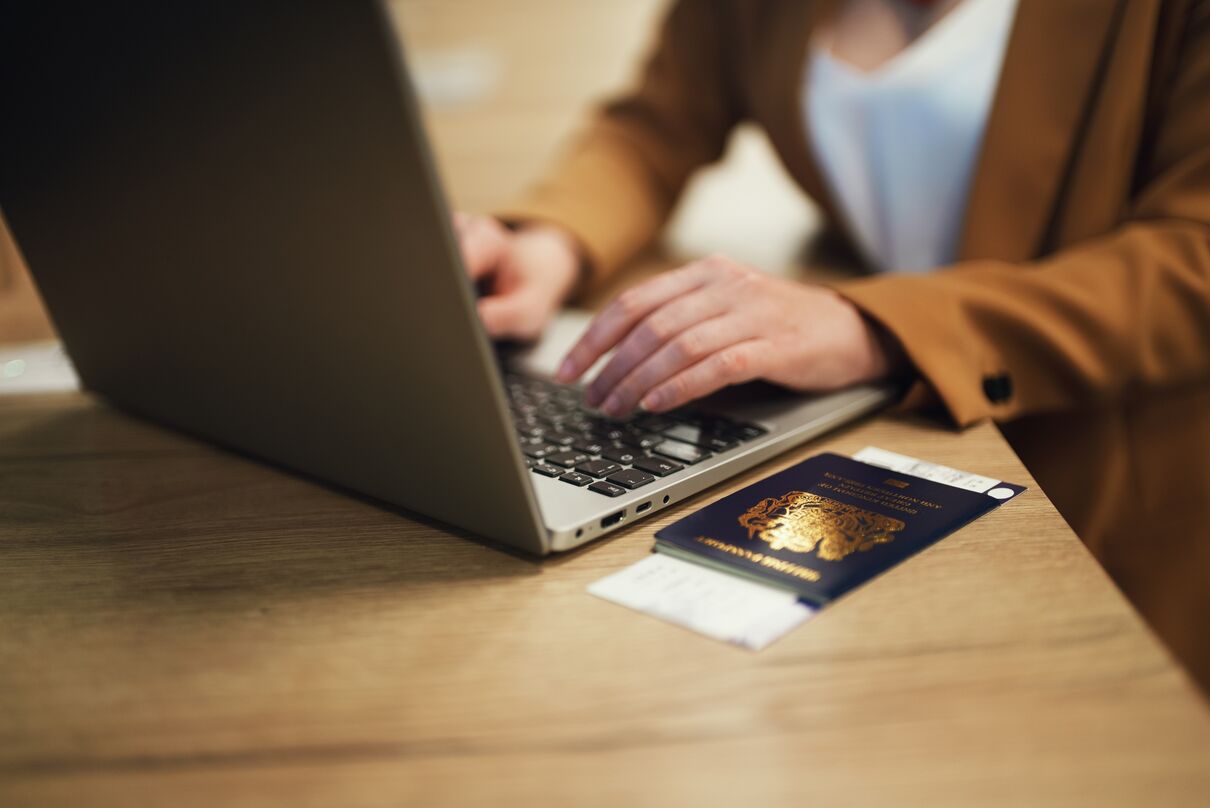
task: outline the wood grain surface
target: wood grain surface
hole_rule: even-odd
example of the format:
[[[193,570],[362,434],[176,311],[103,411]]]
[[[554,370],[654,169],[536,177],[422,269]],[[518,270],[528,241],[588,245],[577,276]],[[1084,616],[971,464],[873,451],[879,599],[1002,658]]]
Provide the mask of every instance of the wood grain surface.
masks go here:
[[[883,416],[847,428],[613,538],[560,558],[534,560],[129,418],[83,395],[0,399],[0,637],[0,805],[162,804],[659,805],[764,800],[915,804],[1201,804],[1210,787],[1210,719],[1192,687],[1061,520],[991,425],[958,434]],[[760,654],[723,645],[586,595],[588,583],[644,557],[658,527],[760,476],[824,449],[849,453],[871,444],[1032,486],[1027,494],[853,593]]]
[[[916,419],[881,416],[850,426],[611,538],[561,557],[540,561],[127,417],[87,395],[0,397],[0,805],[717,805],[721,804],[1070,805],[1205,805],[1210,789],[1210,709],[1064,523],[991,424],[958,433]],[[646,556],[657,528],[732,490],[819,451],[853,452],[869,444],[1032,486],[1023,496],[854,592],[760,654],[729,647],[588,596],[587,584]],[[648,0],[598,4],[545,1],[410,0],[395,4],[414,51],[486,47],[504,71],[486,101],[429,110],[451,196],[461,206],[486,209],[520,187],[572,126],[583,100],[625,76],[659,4]]]

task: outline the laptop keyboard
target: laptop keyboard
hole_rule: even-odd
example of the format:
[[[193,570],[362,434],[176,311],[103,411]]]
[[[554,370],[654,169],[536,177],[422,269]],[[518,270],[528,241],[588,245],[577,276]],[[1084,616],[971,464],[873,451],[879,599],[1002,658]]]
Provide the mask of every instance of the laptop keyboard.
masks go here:
[[[506,372],[504,379],[514,423],[530,469],[535,473],[612,498],[682,471],[690,466],[764,435],[766,430],[754,424],[684,408],[661,414],[639,413],[625,420],[610,419],[584,406],[580,389],[537,378]]]

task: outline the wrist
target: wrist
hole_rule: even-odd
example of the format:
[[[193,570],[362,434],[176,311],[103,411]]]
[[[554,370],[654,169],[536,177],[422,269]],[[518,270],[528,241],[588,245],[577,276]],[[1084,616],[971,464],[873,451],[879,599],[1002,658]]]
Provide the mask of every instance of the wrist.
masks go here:
[[[858,309],[859,314],[866,327],[874,357],[871,380],[887,380],[898,381],[905,380],[914,375],[914,368],[898,338],[881,324]]]
[[[900,383],[906,382],[916,375],[916,370],[902,344],[895,334],[846,295],[841,287],[824,286],[847,310],[849,317],[855,318],[859,325],[861,336],[858,341],[850,344],[861,344],[860,353],[854,358],[857,366],[864,369],[859,378],[859,382],[890,381]]]

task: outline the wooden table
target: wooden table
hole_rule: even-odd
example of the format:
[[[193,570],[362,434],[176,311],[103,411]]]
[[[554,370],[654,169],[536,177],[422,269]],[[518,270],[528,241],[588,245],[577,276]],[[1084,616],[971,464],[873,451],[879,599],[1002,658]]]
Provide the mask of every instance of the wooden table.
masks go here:
[[[1205,703],[1074,536],[990,424],[955,434],[924,422],[880,417],[847,428],[607,541],[546,562],[520,557],[416,517],[385,509],[125,417],[82,394],[0,400],[0,805],[479,805],[950,804],[1203,805],[1210,790],[1210,716]],[[588,596],[586,585],[645,556],[654,530],[703,503],[819,450],[851,451],[874,445],[1032,486],[1022,497],[856,592],[760,654],[729,647]],[[490,47],[505,77],[486,101],[436,108],[429,117],[452,196],[462,207],[491,208],[532,174],[575,119],[575,107],[624,73],[656,8],[653,0],[601,4],[406,0],[396,5],[417,48]]]
[[[610,540],[546,562],[519,557],[414,517],[398,514],[120,415],[83,395],[0,399],[0,805],[165,804],[621,805],[874,803],[957,804],[1203,805],[1210,788],[1210,716],[1190,684],[1072,534],[991,425],[956,434],[914,421],[880,417],[848,428]],[[588,596],[587,584],[648,554],[654,529],[725,492],[820,450],[855,451],[867,443],[1031,485],[1029,493],[872,582],[759,654],[727,646]]]

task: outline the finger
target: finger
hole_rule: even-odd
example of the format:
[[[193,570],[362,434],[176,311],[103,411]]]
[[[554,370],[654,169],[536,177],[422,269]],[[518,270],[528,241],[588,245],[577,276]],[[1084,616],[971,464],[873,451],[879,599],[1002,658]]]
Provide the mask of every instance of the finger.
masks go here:
[[[507,249],[508,236],[506,231],[496,220],[480,216],[471,216],[463,214],[454,219],[462,260],[470,278],[477,281],[497,268],[501,258]]]
[[[644,360],[612,389],[601,408],[606,415],[617,418],[625,416],[649,393],[681,372],[734,345],[743,343],[752,337],[752,329],[739,317],[725,315],[707,320],[687,329]]]
[[[682,268],[662,275],[625,291],[596,316],[587,330],[568,353],[560,366],[557,376],[560,381],[568,382],[577,378],[623,338],[640,321],[657,308],[672,299],[702,286],[713,276],[715,270],[712,262],[704,261],[690,264]]]
[[[508,338],[526,340],[532,339],[540,333],[544,323],[541,302],[535,295],[522,291],[512,293],[488,296],[478,300],[477,305],[480,318],[489,336],[496,339]]]
[[[652,412],[663,412],[685,404],[729,385],[750,381],[762,375],[770,346],[766,340],[753,339],[733,344],[713,354],[660,384],[642,398],[641,407]]]
[[[585,391],[586,401],[590,406],[596,406],[608,398],[615,386],[625,378],[641,363],[690,327],[723,313],[727,307],[727,302],[711,291],[713,287],[708,286],[688,293],[670,301],[647,316],[624,337],[609,361]]]

